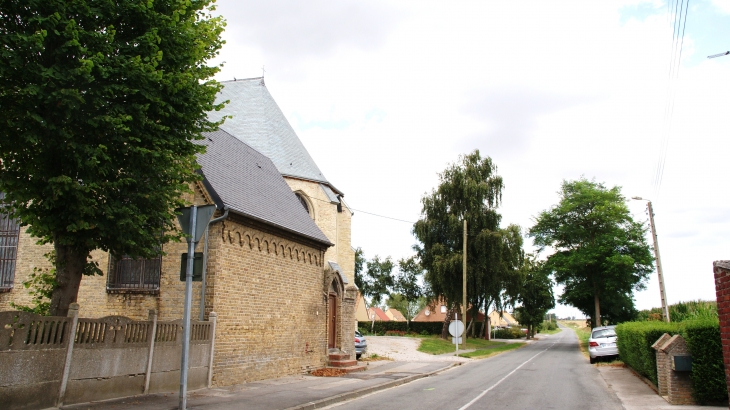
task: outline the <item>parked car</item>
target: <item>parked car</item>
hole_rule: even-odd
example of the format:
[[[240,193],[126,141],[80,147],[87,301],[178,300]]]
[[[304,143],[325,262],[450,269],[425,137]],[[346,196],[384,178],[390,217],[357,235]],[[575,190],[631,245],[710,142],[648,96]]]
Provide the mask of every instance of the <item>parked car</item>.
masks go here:
[[[604,326],[593,328],[589,340],[589,349],[590,363],[595,363],[598,358],[605,357],[618,356],[619,353],[616,341],[617,337],[615,330],[615,326]]]
[[[356,330],[354,339],[355,347],[356,357],[358,360],[361,356],[361,355],[366,353],[367,351],[367,342],[365,338],[360,332]]]

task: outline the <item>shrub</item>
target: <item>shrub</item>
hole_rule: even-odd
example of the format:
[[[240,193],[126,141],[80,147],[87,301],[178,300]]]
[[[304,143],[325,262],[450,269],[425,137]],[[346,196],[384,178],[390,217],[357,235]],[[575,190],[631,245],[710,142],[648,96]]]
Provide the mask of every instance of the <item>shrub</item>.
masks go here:
[[[518,327],[511,327],[504,329],[498,329],[494,331],[494,337],[498,339],[516,339],[525,337],[524,332]]]
[[[405,331],[393,330],[389,330],[385,332],[385,336],[405,336],[406,332]]]
[[[716,301],[708,301],[698,300],[694,301],[680,302],[669,306],[670,317],[672,322],[682,322],[687,320],[706,319],[710,319],[717,318],[717,305]],[[662,313],[661,308],[653,308],[651,309],[639,311],[637,317],[637,321],[662,321]]]
[[[728,395],[725,374],[719,323],[718,319],[701,319],[682,323],[684,328],[682,332],[692,357],[692,369],[690,376],[693,386],[693,396],[699,404],[704,404],[723,401],[727,399]]]
[[[409,330],[407,322],[403,321],[374,321],[373,333],[375,334],[382,335],[391,330],[401,331],[405,332]],[[441,334],[443,323],[441,322],[410,322],[410,331],[420,334],[428,335],[437,334]],[[365,329],[369,335],[373,322],[369,321],[358,321],[358,329]]]
[[[616,327],[617,339],[617,344],[621,360],[640,374],[646,377],[657,386],[657,380],[656,357],[655,351],[651,346],[665,333],[672,335],[680,333],[680,325],[674,322],[670,323],[651,321],[643,322],[630,322],[621,324]]]
[[[557,324],[554,322],[550,321],[546,321],[542,323],[541,328],[541,329],[549,331],[556,330],[557,328]]]

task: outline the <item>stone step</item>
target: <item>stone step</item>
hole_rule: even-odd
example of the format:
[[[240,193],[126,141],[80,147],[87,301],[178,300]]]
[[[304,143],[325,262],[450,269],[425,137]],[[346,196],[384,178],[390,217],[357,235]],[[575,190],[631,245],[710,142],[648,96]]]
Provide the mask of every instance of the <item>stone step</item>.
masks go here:
[[[357,365],[357,360],[330,360],[329,362],[329,366],[339,368],[355,366]]]
[[[349,360],[350,358],[350,354],[342,353],[329,353],[328,357],[330,361],[334,360],[336,361],[345,360]]]

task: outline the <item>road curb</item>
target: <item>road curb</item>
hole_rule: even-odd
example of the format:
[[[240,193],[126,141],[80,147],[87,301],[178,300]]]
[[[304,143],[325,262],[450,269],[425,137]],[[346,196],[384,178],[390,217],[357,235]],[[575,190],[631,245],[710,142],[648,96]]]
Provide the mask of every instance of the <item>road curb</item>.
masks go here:
[[[430,372],[406,377],[401,379],[385,382],[377,385],[364,388],[350,392],[341,394],[318,400],[288,408],[284,410],[306,410],[322,408],[330,405],[360,397],[378,391],[408,383],[419,379],[429,377],[457,366],[462,365],[459,361],[446,367]]]

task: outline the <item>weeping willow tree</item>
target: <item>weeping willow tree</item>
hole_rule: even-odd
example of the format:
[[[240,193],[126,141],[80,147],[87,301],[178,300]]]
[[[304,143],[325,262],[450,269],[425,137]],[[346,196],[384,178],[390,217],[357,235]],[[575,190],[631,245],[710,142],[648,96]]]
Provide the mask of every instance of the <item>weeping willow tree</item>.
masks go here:
[[[424,279],[429,286],[431,299],[442,299],[448,304],[449,312],[445,321],[442,336],[446,338],[448,325],[453,311],[460,308],[463,294],[463,221],[467,220],[467,304],[475,319],[480,308],[510,299],[509,294],[518,287],[519,276],[518,272],[523,260],[522,239],[519,226],[511,225],[505,229],[500,228],[501,216],[497,211],[502,196],[503,180],[497,173],[497,167],[489,157],[482,158],[479,151],[475,151],[462,157],[439,175],[440,185],[429,194],[423,195],[421,218],[414,224],[413,232],[421,244],[415,246],[425,272]]]

